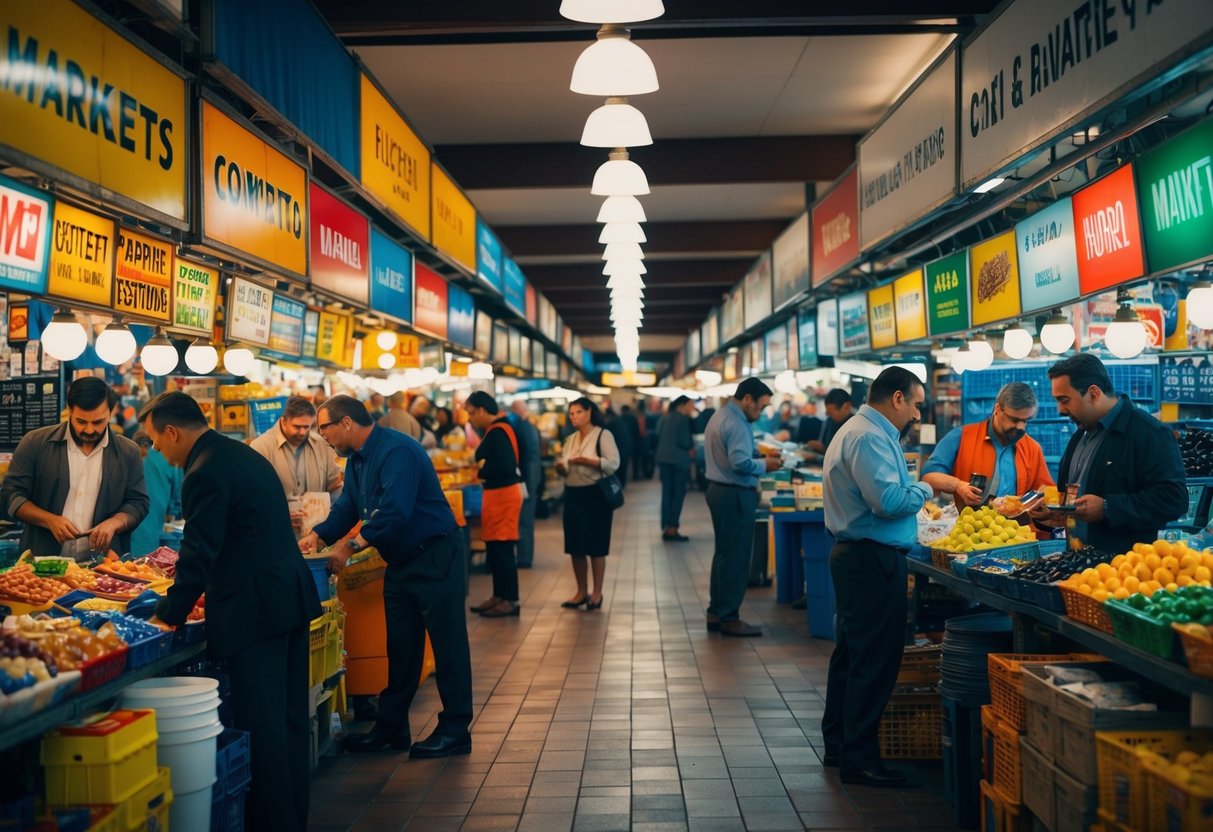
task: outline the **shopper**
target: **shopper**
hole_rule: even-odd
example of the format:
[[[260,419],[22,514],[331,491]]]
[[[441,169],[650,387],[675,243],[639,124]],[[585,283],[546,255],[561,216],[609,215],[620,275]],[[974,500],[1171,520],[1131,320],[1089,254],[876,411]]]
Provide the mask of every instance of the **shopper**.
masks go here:
[[[250,447],[271,463],[289,501],[306,493],[331,493],[339,491],[342,485],[342,474],[332,450],[313,429],[316,423],[316,408],[306,399],[292,396],[288,400],[280,417],[274,426],[250,443]],[[302,519],[302,510],[296,509],[292,514],[292,521],[297,529]]]
[[[120,553],[130,552],[130,536],[148,514],[149,501],[145,488],[142,458],[137,444],[113,431],[109,424],[116,395],[101,378],[83,377],[71,382],[66,395],[68,416],[66,422],[29,431],[19,442],[0,490],[0,502],[8,516],[24,524],[19,547],[36,555],[61,555],[85,561],[91,553],[104,554],[112,548]]]
[[[691,414],[694,410],[694,403],[686,396],[679,396],[671,402],[668,411],[657,425],[658,440],[656,452],[656,460],[662,485],[661,512],[662,540],[684,542],[690,539],[680,533],[680,518],[690,476],[690,467],[694,459],[695,451],[691,430]]]
[[[742,637],[762,636],[762,630],[739,619],[739,609],[744,597],[748,579],[758,498],[758,480],[761,475],[782,467],[779,458],[756,459],[756,449],[751,424],[758,419],[769,404],[772,392],[759,378],[744,379],[737,387],[733,397],[714,414],[706,428],[704,442],[706,462],[707,499],[715,535],[715,543],[711,571],[709,604],[706,613],[707,631]]]
[[[143,557],[159,547],[162,533],[167,520],[181,515],[181,494],[183,475],[181,469],[170,465],[163,455],[154,448],[150,436],[140,428],[134,434],[133,438],[143,457],[144,481],[149,500],[148,514],[132,533],[130,552],[133,557]]]
[[[404,392],[399,391],[392,394],[387,401],[388,411],[384,416],[377,420],[379,426],[397,431],[414,439],[420,441],[422,434],[421,426],[415,417],[409,412],[407,396]]]
[[[615,473],[621,485],[626,488],[628,477],[628,464],[634,453],[633,434],[628,424],[620,414],[615,413],[614,408],[609,408],[603,415],[604,422],[603,426],[612,436],[620,455],[621,463],[618,469]]]
[[[917,376],[902,367],[887,367],[872,384],[866,405],[836,433],[826,454],[823,470],[825,525],[836,541],[829,554],[836,599],[836,639],[829,665],[826,705],[822,723],[826,766],[840,766],[842,782],[891,787],[905,783],[904,775],[883,765],[879,757],[878,730],[880,719],[897,679],[904,645],[907,607],[906,553],[916,540],[916,514],[934,493],[925,482],[911,482],[899,440],[919,419],[925,391]]]
[[[822,430],[820,439],[810,440],[807,444],[807,450],[819,456],[824,456],[836,433],[853,416],[853,405],[851,396],[849,392],[840,388],[835,388],[828,393],[825,399],[825,408],[827,417]]]
[[[450,408],[442,406],[435,409],[435,416],[434,431],[436,439],[439,445],[442,445],[444,438],[449,434],[459,431],[459,426],[455,423],[455,418]]]
[[[470,753],[472,705],[470,655],[463,604],[466,582],[466,563],[454,516],[444,496],[432,463],[417,441],[398,432],[376,427],[360,402],[349,396],[337,395],[318,408],[318,431],[339,454],[348,458],[345,487],[326,520],[298,542],[301,551],[312,551],[319,542],[336,544],[330,554],[330,569],[339,573],[354,553],[373,545],[387,564],[384,591],[388,660],[388,685],[379,698],[377,722],[369,733],[349,736],[344,746],[350,751],[373,751],[389,746],[401,750],[410,748],[409,709],[418,688],[428,631],[434,655],[438,690],[443,706],[435,731],[423,741],[411,745],[410,758],[428,758]],[[343,539],[361,519],[361,529],[352,539]]]
[[[1135,543],[1150,542],[1167,523],[1183,515],[1188,505],[1182,456],[1171,428],[1138,408],[1124,395],[1116,395],[1106,368],[1096,355],[1081,353],[1058,362],[1047,371],[1060,413],[1074,421],[1081,429],[1072,436],[1059,466],[1059,486],[1076,490],[1071,536],[1110,554],[1128,552]],[[1068,515],[1040,509],[1032,516],[1042,522],[1065,525]]]
[[[386,415],[384,395],[374,391],[369,397],[366,404],[368,412],[373,420],[377,421]]]
[[[958,508],[983,506],[990,498],[1024,494],[1043,485],[1054,485],[1039,443],[1027,434],[1028,423],[1037,415],[1038,404],[1034,391],[1024,382],[1011,382],[998,392],[991,416],[984,420],[953,429],[938,444],[923,469],[922,479],[937,492],[953,495]]]
[[[631,480],[638,481],[644,477],[644,451],[643,432],[640,423],[631,406],[625,405],[621,407],[620,419],[627,432],[631,442],[632,452],[625,460],[630,460],[632,468],[631,473]]]
[[[582,397],[569,404],[568,417],[576,431],[565,439],[560,458],[556,462],[556,470],[566,478],[563,517],[565,552],[570,556],[577,585],[577,594],[561,604],[566,608],[585,607],[588,611],[602,608],[606,560],[610,548],[613,511],[604,498],[599,481],[621,469],[622,458],[612,433],[604,428],[602,412],[588,398]],[[587,565],[593,576],[593,593],[589,589],[587,579]]]
[[[485,543],[487,562],[492,575],[492,596],[469,609],[488,618],[520,615],[518,574],[515,552],[519,536],[519,518],[523,505],[518,441],[511,425],[492,396],[482,391],[474,391],[464,404],[471,422],[482,435],[482,440],[475,453],[475,457],[480,466],[480,478],[483,488],[481,515],[481,536]]]
[[[543,473],[540,448],[541,440],[538,430],[530,420],[530,413],[525,401],[518,399],[511,406],[511,422],[519,443],[522,457],[521,470],[526,491],[519,519],[519,537],[517,549],[517,563],[519,568],[532,568],[534,559],[534,528],[537,504],[542,495]]]
[[[306,830],[310,789],[309,622],[322,613],[315,584],[295,545],[286,499],[272,466],[248,446],[210,430],[198,402],[182,392],[156,395],[140,412],[140,421],[156,447],[171,464],[185,470],[182,499],[186,524],[173,584],[156,607],[156,617],[170,626],[183,625],[202,592],[206,593],[208,649],[215,657],[226,660],[231,684],[234,727],[250,732],[252,783],[247,806],[248,829]]]

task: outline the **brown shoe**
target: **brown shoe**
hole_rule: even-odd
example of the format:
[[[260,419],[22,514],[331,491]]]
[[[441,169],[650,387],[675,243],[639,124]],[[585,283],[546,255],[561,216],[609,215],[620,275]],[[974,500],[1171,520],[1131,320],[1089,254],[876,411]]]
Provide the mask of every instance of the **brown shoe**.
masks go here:
[[[720,633],[725,636],[744,637],[759,637],[763,635],[762,630],[741,620],[736,620],[720,623]]]
[[[468,607],[471,612],[482,613],[497,606],[502,603],[502,599],[495,596],[492,596],[481,603],[476,605]]]
[[[502,600],[494,606],[480,612],[481,616],[485,618],[510,617],[515,617],[520,615],[520,605],[515,602]]]
[[[708,614],[706,617],[706,628],[708,632],[719,632],[721,624],[720,620],[718,616]]]

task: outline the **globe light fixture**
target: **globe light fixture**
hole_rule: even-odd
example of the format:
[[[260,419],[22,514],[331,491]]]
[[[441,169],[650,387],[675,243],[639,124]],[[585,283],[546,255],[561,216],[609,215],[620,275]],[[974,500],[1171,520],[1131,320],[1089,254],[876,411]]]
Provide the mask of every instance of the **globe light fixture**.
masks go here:
[[[638,222],[609,222],[604,224],[598,240],[599,244],[624,243],[644,243],[648,240]]]
[[[607,282],[608,289],[625,288],[636,288],[645,289],[645,284],[640,275],[627,273],[612,275]]]
[[[468,378],[472,380],[490,380],[494,378],[493,368],[490,364],[483,362],[474,362],[468,365]]]
[[[1072,347],[1076,339],[1076,333],[1071,323],[1061,313],[1059,309],[1054,309],[1052,314],[1046,321],[1040,331],[1040,340],[1043,347],[1051,353],[1056,354],[1064,353]]]
[[[586,122],[580,144],[589,147],[612,148],[621,148],[652,145],[653,140],[643,113],[628,103],[627,98],[620,96],[607,97],[605,104],[592,112]]]
[[[980,371],[989,368],[993,362],[994,354],[991,346],[983,335],[968,342],[969,354],[966,369],[974,371]]]
[[[605,261],[622,260],[631,260],[636,261],[646,259],[643,251],[638,243],[607,243],[604,248],[604,252],[601,259]]]
[[[1186,300],[1186,309],[1188,320],[1195,326],[1203,330],[1213,329],[1213,282],[1206,280],[1199,280],[1190,285]]]
[[[602,164],[596,171],[591,188],[591,194],[601,196],[634,196],[648,194],[650,191],[646,176],[640,166],[630,160],[627,151],[621,147],[608,154],[608,161]]]
[[[604,201],[595,220],[600,223],[618,221],[643,222],[647,220],[642,204],[635,196],[629,195],[610,196]]]
[[[87,345],[87,333],[72,313],[65,310],[54,312],[51,322],[43,329],[41,341],[43,349],[48,355],[60,361],[71,361],[80,356]]]
[[[1113,320],[1108,326],[1104,336],[1104,344],[1114,356],[1124,359],[1134,358],[1142,353],[1146,346],[1147,334],[1138,314],[1131,306],[1127,295],[1117,299],[1120,303]]]
[[[395,367],[396,363],[396,356],[390,352],[382,352],[377,359],[377,363],[380,369],[389,370]]]
[[[960,346],[951,357],[950,365],[953,371],[958,375],[962,374],[969,369],[969,364],[971,357],[968,342],[962,342]]]
[[[1009,359],[1020,360],[1026,358],[1031,352],[1033,345],[1033,337],[1021,324],[1017,323],[1004,333],[1003,342],[1003,352]]]
[[[218,365],[218,352],[208,339],[200,338],[194,340],[186,350],[184,358],[186,366],[197,375],[206,375],[212,372]]]
[[[234,376],[247,376],[253,369],[255,362],[255,356],[249,348],[243,345],[236,345],[225,350],[223,357],[223,365],[226,371]]]
[[[156,376],[162,376],[172,372],[178,365],[178,355],[176,349],[161,329],[157,328],[154,335],[144,346],[140,354],[140,360],[146,373]]]
[[[663,0],[561,0],[560,13],[563,17],[577,22],[602,24],[609,23],[627,23],[645,21],[657,18],[664,14]]]
[[[721,374],[717,372],[708,370],[697,370],[695,373],[695,379],[702,387],[713,387],[719,385],[723,378]]]
[[[126,363],[133,357],[137,349],[137,345],[134,336],[125,324],[115,321],[108,325],[96,338],[95,349],[99,357],[107,363],[116,366]]]
[[[395,332],[388,330],[382,330],[376,336],[376,344],[380,350],[387,351],[395,349],[398,342],[398,337]]]
[[[598,32],[596,42],[584,50],[575,63],[569,89],[576,93],[600,97],[641,95],[657,91],[659,86],[655,69],[651,59],[642,49],[631,41],[629,30],[616,24],[605,24]]]

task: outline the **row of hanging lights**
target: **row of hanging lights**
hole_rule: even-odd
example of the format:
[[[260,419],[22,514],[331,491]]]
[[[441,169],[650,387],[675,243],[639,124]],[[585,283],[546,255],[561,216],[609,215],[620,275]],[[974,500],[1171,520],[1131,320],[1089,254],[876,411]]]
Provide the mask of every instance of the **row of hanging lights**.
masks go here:
[[[662,0],[563,0],[559,13],[567,19],[600,25],[596,42],[585,50],[574,65],[570,88],[575,93],[606,98],[604,104],[592,112],[586,121],[580,145],[608,149],[608,160],[597,169],[591,188],[592,195],[606,197],[596,219],[603,226],[598,240],[603,246],[603,271],[610,294],[610,315],[618,358],[624,371],[635,371],[639,354],[639,331],[643,321],[645,265],[642,244],[648,241],[641,225],[647,218],[638,197],[650,193],[644,170],[629,158],[628,148],[653,144],[645,115],[629,103],[629,97],[655,92],[659,87],[655,69],[649,56],[631,40],[625,24],[654,19],[665,13]]]

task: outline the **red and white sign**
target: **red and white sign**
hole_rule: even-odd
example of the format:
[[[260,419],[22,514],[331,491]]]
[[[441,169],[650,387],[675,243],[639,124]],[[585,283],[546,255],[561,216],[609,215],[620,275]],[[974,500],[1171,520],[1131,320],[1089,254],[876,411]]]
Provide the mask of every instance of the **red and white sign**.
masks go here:
[[[416,263],[415,268],[414,299],[414,327],[441,338],[446,338],[448,333],[448,287],[445,279],[420,263]]]
[[[1072,196],[1080,291],[1082,295],[1098,292],[1143,275],[1145,271],[1144,250],[1138,211],[1138,202],[1132,165],[1125,165],[1113,173],[1078,191]]]
[[[366,218],[313,182],[310,186],[310,278],[312,285],[337,296],[364,304],[369,303],[369,224]]]
[[[822,285],[859,256],[858,170],[853,167],[812,210],[811,225],[812,240],[810,246],[812,264],[811,281],[813,288]]]
[[[48,242],[51,217],[51,205],[49,200],[36,196],[22,187],[6,187],[0,179],[0,286],[40,294],[46,291]]]
[[[525,288],[525,313],[527,320],[535,324],[538,319],[538,301],[536,289],[528,282]]]

